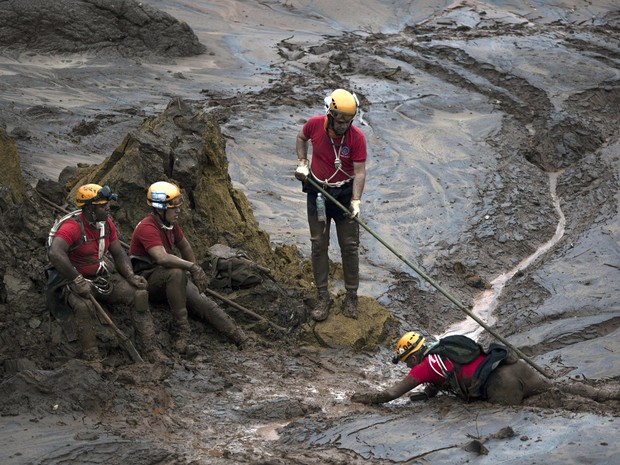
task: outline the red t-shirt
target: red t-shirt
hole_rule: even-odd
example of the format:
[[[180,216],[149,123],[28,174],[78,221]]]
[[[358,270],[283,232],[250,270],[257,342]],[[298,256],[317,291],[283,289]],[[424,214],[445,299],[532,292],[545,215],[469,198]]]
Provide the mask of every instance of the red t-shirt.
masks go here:
[[[62,223],[55,236],[61,238],[67,243],[70,248],[76,244],[82,242],[77,248],[69,251],[68,256],[71,262],[75,267],[77,271],[86,277],[91,277],[95,276],[99,268],[99,244],[100,230],[89,225],[80,212],[78,216],[83,224],[85,240],[82,234],[82,230],[77,220],[71,218]],[[107,252],[110,243],[118,239],[117,230],[112,220],[109,216],[106,221],[104,245],[103,255]]]
[[[449,359],[440,357],[439,355],[432,354],[425,357],[422,362],[412,367],[407,376],[411,377],[416,385],[427,383],[437,384],[441,386],[444,382],[448,372],[456,365]],[[462,365],[460,370],[456,375],[457,379],[469,380],[473,378],[475,370],[481,362],[485,359],[486,355],[481,354],[475,360],[468,364]]]
[[[333,146],[326,132],[325,124],[327,115],[311,117],[304,125],[302,129],[304,136],[310,140],[312,145],[311,169],[314,176],[320,181],[326,181],[333,183],[349,179],[349,177],[340,171],[336,172],[335,162],[339,147]],[[365,162],[367,157],[366,140],[361,130],[351,124],[340,147],[341,168],[350,176],[354,175],[353,162]],[[340,137],[332,141],[337,144],[341,143]]]
[[[173,246],[179,243],[184,237],[183,229],[175,222],[172,229],[168,230],[161,227],[154,216],[151,214],[141,220],[136,227],[133,232],[130,244],[129,255],[134,256],[146,257],[150,248],[157,246],[163,246],[167,253],[172,253]]]

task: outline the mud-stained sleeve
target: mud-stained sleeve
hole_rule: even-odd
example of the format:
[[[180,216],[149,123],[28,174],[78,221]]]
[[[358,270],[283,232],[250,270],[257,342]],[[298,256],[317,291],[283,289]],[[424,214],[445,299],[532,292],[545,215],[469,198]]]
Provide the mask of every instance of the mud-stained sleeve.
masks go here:
[[[418,380],[412,377],[408,374],[402,381],[388,389],[379,393],[378,398],[378,402],[382,403],[390,401],[400,397],[414,388],[420,384]]]

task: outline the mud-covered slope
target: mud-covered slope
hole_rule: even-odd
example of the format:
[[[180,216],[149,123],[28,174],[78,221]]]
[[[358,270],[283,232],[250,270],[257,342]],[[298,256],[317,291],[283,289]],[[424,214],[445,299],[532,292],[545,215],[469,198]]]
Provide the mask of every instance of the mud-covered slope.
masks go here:
[[[2,0],[0,4],[0,43],[7,52],[18,53],[24,51],[43,53],[87,53],[101,56],[148,57],[172,57],[198,55],[206,50],[188,25],[179,21],[168,14],[145,3],[132,0],[60,0],[51,2],[44,0]]]

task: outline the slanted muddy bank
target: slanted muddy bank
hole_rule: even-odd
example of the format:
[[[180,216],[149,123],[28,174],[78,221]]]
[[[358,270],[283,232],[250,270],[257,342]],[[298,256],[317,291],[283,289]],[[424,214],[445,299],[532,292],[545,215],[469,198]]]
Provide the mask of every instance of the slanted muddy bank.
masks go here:
[[[428,403],[410,403],[406,398],[373,409],[347,401],[356,388],[387,385],[405,374],[389,362],[393,340],[388,335],[378,347],[337,347],[338,339],[321,337],[324,325],[306,325],[305,310],[312,304],[303,261],[309,250],[303,198],[294,177],[294,136],[305,119],[320,112],[323,95],[339,85],[357,92],[364,112],[357,124],[366,133],[372,153],[361,216],[370,227],[465,304],[473,304],[497,276],[515,269],[555,235],[562,214],[565,218],[564,231],[552,247],[509,279],[497,301],[493,317],[497,330],[560,379],[579,379],[611,389],[618,387],[619,266],[618,181],[618,12],[611,2],[573,4],[537,2],[422,2],[386,5],[368,0],[351,4],[333,3],[147,2],[188,23],[208,53],[169,61],[102,57],[86,52],[69,56],[3,53],[0,118],[8,136],[2,138],[3,154],[13,151],[21,160],[25,183],[34,186],[39,178],[55,180],[66,165],[103,162],[149,117],[157,116],[179,95],[218,122],[224,139],[232,186],[241,190],[272,247],[296,247],[300,254],[286,257],[303,268],[295,283],[229,294],[231,298],[295,329],[290,335],[275,335],[240,311],[226,309],[262,341],[258,347],[241,353],[201,322],[193,322],[201,355],[191,359],[176,358],[173,366],[146,369],[132,365],[120,348],[113,345],[100,373],[73,358],[57,327],[51,334],[42,296],[43,243],[53,216],[28,188],[21,194],[17,177],[3,174],[2,223],[3,276],[0,339],[3,349],[1,462],[6,463],[307,463],[501,463],[612,463],[617,453],[617,402],[597,403],[551,391],[518,408],[462,403],[444,395]],[[381,304],[395,317],[394,332],[414,327],[437,336],[464,315],[367,233],[362,233],[362,293],[374,310]],[[558,210],[551,195],[549,171],[557,173]],[[336,327],[356,324],[343,318],[336,307],[330,320]],[[169,321],[165,309],[154,309],[162,331]],[[333,290],[337,295],[342,284],[335,278]]]

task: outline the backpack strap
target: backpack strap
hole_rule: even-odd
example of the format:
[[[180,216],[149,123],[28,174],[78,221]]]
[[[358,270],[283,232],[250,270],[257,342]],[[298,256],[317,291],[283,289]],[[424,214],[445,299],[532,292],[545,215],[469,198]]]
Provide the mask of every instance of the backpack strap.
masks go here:
[[[485,358],[476,369],[474,373],[474,383],[470,387],[470,391],[475,395],[484,399],[488,399],[486,387],[489,377],[494,370],[502,364],[504,363],[509,354],[508,348],[501,344],[497,343],[491,343],[489,347],[488,353]]]
[[[448,358],[438,354],[428,354],[428,360],[430,369],[445,380],[441,385],[436,385],[436,387],[445,392],[453,394],[462,399],[468,401],[469,397],[467,390],[462,381],[457,375],[461,372],[462,366]],[[445,358],[451,361],[452,368],[448,369],[445,362]]]
[[[80,216],[76,214],[76,216],[71,219],[73,219],[79,224],[81,232],[81,236],[79,241],[71,246],[69,248],[68,252],[70,252],[76,249],[81,245],[87,241],[86,235],[85,234],[85,230],[83,222]]]

